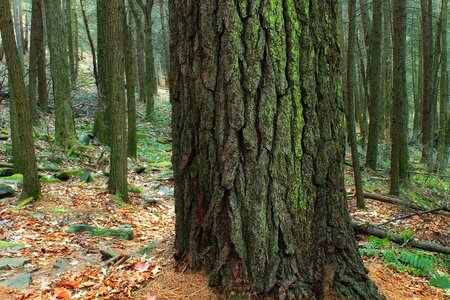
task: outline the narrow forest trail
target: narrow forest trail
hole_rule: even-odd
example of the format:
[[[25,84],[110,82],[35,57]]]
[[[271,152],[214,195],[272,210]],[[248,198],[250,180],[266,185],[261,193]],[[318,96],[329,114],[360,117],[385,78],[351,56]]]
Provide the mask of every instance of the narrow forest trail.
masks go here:
[[[16,198],[6,198],[0,203],[0,285],[6,280],[16,279],[15,284],[25,286],[20,289],[0,287],[0,299],[218,299],[217,295],[208,286],[208,277],[198,273],[193,273],[182,267],[176,271],[173,256],[174,225],[175,219],[170,154],[170,108],[167,91],[161,90],[155,118],[151,123],[140,123],[138,127],[139,145],[139,161],[129,161],[130,204],[115,202],[113,197],[105,192],[107,181],[107,149],[95,144],[67,157],[48,142],[44,131],[38,134],[37,147],[41,166],[53,167],[57,166],[70,170],[91,168],[94,179],[91,183],[82,182],[77,174],[66,181],[42,183],[43,198],[19,209],[15,208]],[[431,287],[426,278],[404,273],[386,265],[380,257],[363,257],[370,276],[389,299],[446,299],[444,289]],[[437,241],[448,236],[448,215],[426,215],[397,222],[387,227],[398,231],[411,230],[414,235],[425,241]],[[367,210],[358,212],[354,199],[349,200],[349,210],[354,221],[379,223],[404,213],[399,208],[389,204],[368,201]],[[102,236],[93,236],[88,233],[66,233],[67,229],[73,224],[82,224],[108,229],[133,230],[134,236],[132,241]],[[79,135],[90,130],[91,119],[81,119],[83,125],[78,129]],[[358,243],[362,248],[368,237],[358,236]],[[6,151],[1,150],[0,161],[7,161]],[[137,174],[136,167],[146,167],[145,172]],[[379,185],[375,184],[373,191],[384,192]],[[346,179],[351,182],[351,174],[348,169]],[[55,173],[43,171],[43,175],[49,176]],[[0,149],[6,149],[6,143],[2,142]],[[4,258],[18,258],[22,260],[6,260]],[[15,268],[14,263],[25,264]],[[17,194],[21,187],[15,187]],[[108,253],[114,258],[107,258]]]

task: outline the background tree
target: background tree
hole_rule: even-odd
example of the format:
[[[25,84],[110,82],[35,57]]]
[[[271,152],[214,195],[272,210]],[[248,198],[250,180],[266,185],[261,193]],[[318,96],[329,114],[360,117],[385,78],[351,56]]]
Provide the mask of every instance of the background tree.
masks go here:
[[[408,162],[409,158],[408,153],[408,101],[406,89],[406,23],[407,19],[406,4],[406,0],[393,0],[393,14],[395,21],[393,24],[393,60],[395,83],[393,86],[393,96],[392,100],[393,106],[391,132],[391,153],[390,194],[399,195],[400,182],[406,180],[408,176]]]
[[[363,192],[360,167],[358,149],[356,128],[355,107],[354,96],[356,76],[355,67],[355,58],[356,26],[355,22],[356,16],[356,0],[348,0],[348,15],[349,21],[348,32],[348,36],[346,64],[346,88],[344,88],[344,99],[346,103],[347,130],[349,139],[351,146],[352,157],[355,185],[355,195],[357,199],[357,204],[359,208],[365,208],[364,194]]]
[[[441,31],[439,37],[435,37],[440,39],[441,50],[440,67],[440,90],[439,105],[440,109],[439,118],[438,148],[437,163],[437,171],[443,172],[448,168],[450,137],[450,127],[450,117],[448,109],[449,101],[449,83],[448,60],[447,28],[448,20],[448,0],[443,0],[441,6],[440,18],[441,26]]]
[[[381,122],[382,109],[381,92],[381,55],[382,33],[382,21],[381,0],[373,0],[373,17],[369,39],[370,47],[369,55],[368,76],[370,88],[369,101],[368,105],[369,111],[369,127],[366,160],[366,166],[375,171],[377,167],[378,155],[378,147],[380,138]]]
[[[146,116],[149,120],[152,115],[154,110],[154,106],[155,96],[157,92],[157,86],[155,73],[155,69],[153,49],[153,30],[152,11],[154,0],[136,0],[144,15],[145,21],[145,62],[146,70],[145,68],[146,79],[145,90],[146,112]]]
[[[422,142],[423,146],[422,155],[422,161],[427,163],[430,168],[432,162],[432,146],[433,142],[432,129],[432,79],[433,53],[432,14],[432,0],[421,0],[421,19],[422,57],[422,86],[421,90],[422,94]]]
[[[137,150],[136,107],[136,99],[135,95],[137,78],[136,44],[136,38],[133,34],[136,32],[135,27],[134,18],[130,10],[128,17],[124,13],[124,40],[125,62],[126,85],[127,97],[127,108],[128,116],[127,114],[128,134],[128,156],[133,159],[137,159]],[[127,2],[132,2],[136,0],[131,0]]]
[[[55,139],[57,143],[69,147],[74,141],[76,136],[71,97],[70,74],[68,58],[68,50],[66,34],[66,29],[60,0],[44,0],[47,29],[48,46],[50,53],[50,68],[53,85],[53,91],[55,103]]]
[[[37,168],[36,157],[34,150],[34,144],[31,121],[30,104],[27,97],[22,66],[18,49],[15,41],[11,11],[11,6],[9,0],[0,0],[0,30],[2,39],[4,43],[5,54],[9,77],[11,106],[10,104],[11,131],[12,135],[13,159],[16,170],[24,176],[23,188],[21,197],[24,198],[32,197],[37,199],[40,195],[40,187]]]
[[[106,22],[108,1],[104,0],[97,0],[97,28],[98,70],[98,78],[97,82],[98,94],[98,98],[93,133],[99,141],[107,145],[111,145],[110,122],[111,113],[110,102],[107,97],[108,93],[107,70],[107,51],[106,42],[107,44],[106,36],[107,26],[110,25]]]
[[[48,96],[46,80],[45,59],[44,29],[43,24],[42,12],[43,0],[32,0],[32,19],[30,51],[29,66],[29,82],[28,95],[32,111],[32,115],[35,120],[38,116],[38,112],[37,90],[39,90],[39,106],[45,110],[48,102]]]
[[[106,50],[105,48],[106,60],[105,72],[106,78],[104,81],[107,85],[107,98],[110,102],[111,119],[114,120],[111,124],[111,148],[110,171],[108,186],[112,194],[118,195],[126,202],[128,198],[127,175],[127,140],[126,117],[125,82],[124,81],[125,70],[124,59],[124,29],[123,22],[117,20],[125,19],[124,0],[113,0],[111,1],[104,1],[108,4],[104,6],[105,12],[104,16],[105,28]]]
[[[236,7],[232,1],[192,2],[188,11],[183,0],[170,1],[171,61],[171,100],[173,107],[173,157],[176,209],[176,231],[175,244],[178,260],[186,259],[192,268],[204,267],[210,273],[209,284],[243,293],[250,292],[270,298],[343,299],[383,299],[368,278],[355,247],[344,193],[342,168],[344,131],[342,110],[344,101],[338,96],[340,61],[337,14],[337,1],[246,2]]]

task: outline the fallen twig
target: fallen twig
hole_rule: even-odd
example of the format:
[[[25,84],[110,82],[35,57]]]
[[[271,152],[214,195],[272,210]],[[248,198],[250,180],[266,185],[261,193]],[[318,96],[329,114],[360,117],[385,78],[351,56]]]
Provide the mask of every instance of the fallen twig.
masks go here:
[[[365,198],[379,201],[383,202],[397,205],[415,209],[423,211],[428,209],[415,204],[408,202],[395,198],[392,197],[375,194],[369,193],[364,193]],[[450,211],[449,207],[445,206],[439,209],[446,211]]]
[[[423,215],[425,214],[437,212],[443,210],[443,208],[434,208],[425,211],[421,211],[413,213],[399,217],[391,219],[385,222],[379,224],[376,226],[381,226],[400,220],[405,219],[418,215]]]
[[[383,230],[371,224],[358,223],[352,222],[352,226],[355,231],[365,234],[376,236],[380,238],[386,238],[398,244],[402,245],[406,244],[412,247],[439,253],[450,254],[450,247],[448,247],[429,242],[425,242],[416,240],[417,239],[412,238],[406,241],[401,235],[391,233]]]

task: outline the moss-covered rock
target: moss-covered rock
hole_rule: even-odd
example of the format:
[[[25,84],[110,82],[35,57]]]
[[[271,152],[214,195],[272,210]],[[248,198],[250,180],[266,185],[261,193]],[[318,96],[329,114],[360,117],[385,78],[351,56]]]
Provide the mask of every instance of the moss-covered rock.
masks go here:
[[[143,187],[142,189],[141,187],[134,185],[130,184],[128,187],[128,191],[132,193],[135,193],[140,194],[144,193]]]
[[[77,176],[83,173],[83,171],[75,169],[73,170],[68,170],[55,174],[54,177],[62,181],[66,181],[75,176]]]
[[[79,179],[83,182],[88,183],[94,181],[94,179],[91,173],[92,173],[92,170],[88,169],[86,169],[79,175]]]
[[[23,183],[23,175],[21,174],[15,174],[13,175],[4,177],[0,177],[0,184],[8,183],[12,184],[16,184],[19,185]]]
[[[41,182],[44,183],[56,183],[61,182],[61,180],[55,177],[51,176],[42,176],[40,179]]]
[[[75,225],[71,225],[66,231],[66,233],[80,233],[85,232],[89,233],[94,236],[108,237],[112,237],[120,239],[128,240],[132,240],[134,236],[133,230],[128,228],[113,229],[99,228],[94,226],[83,224],[79,224]]]

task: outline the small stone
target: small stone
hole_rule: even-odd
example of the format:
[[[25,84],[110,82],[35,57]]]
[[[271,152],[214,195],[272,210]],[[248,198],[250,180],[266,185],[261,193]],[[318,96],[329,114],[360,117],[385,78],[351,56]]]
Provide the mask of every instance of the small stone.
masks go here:
[[[158,190],[158,194],[169,197],[174,196],[174,192],[173,188],[161,187]]]
[[[10,279],[3,281],[0,282],[0,286],[3,286],[8,287],[14,289],[21,289],[26,288],[31,284],[32,280],[32,273],[26,273],[19,275]]]
[[[13,268],[22,267],[26,264],[31,262],[31,260],[30,259],[16,258],[0,258],[0,270],[5,270]]]
[[[133,171],[134,173],[139,174],[143,173],[146,169],[145,167],[136,167]]]
[[[15,174],[14,169],[10,168],[0,168],[0,177],[11,176]]]
[[[143,201],[142,204],[144,206],[153,206],[159,203],[159,201],[154,199],[147,199]]]
[[[0,199],[11,197],[15,196],[14,195],[14,191],[10,186],[2,184],[0,184]]]
[[[90,169],[85,169],[82,174],[79,175],[79,179],[84,182],[87,183],[92,182],[94,180],[91,174],[92,170]]]
[[[121,255],[117,252],[108,250],[100,250],[100,252],[102,256],[102,261],[105,261],[118,256]]]

